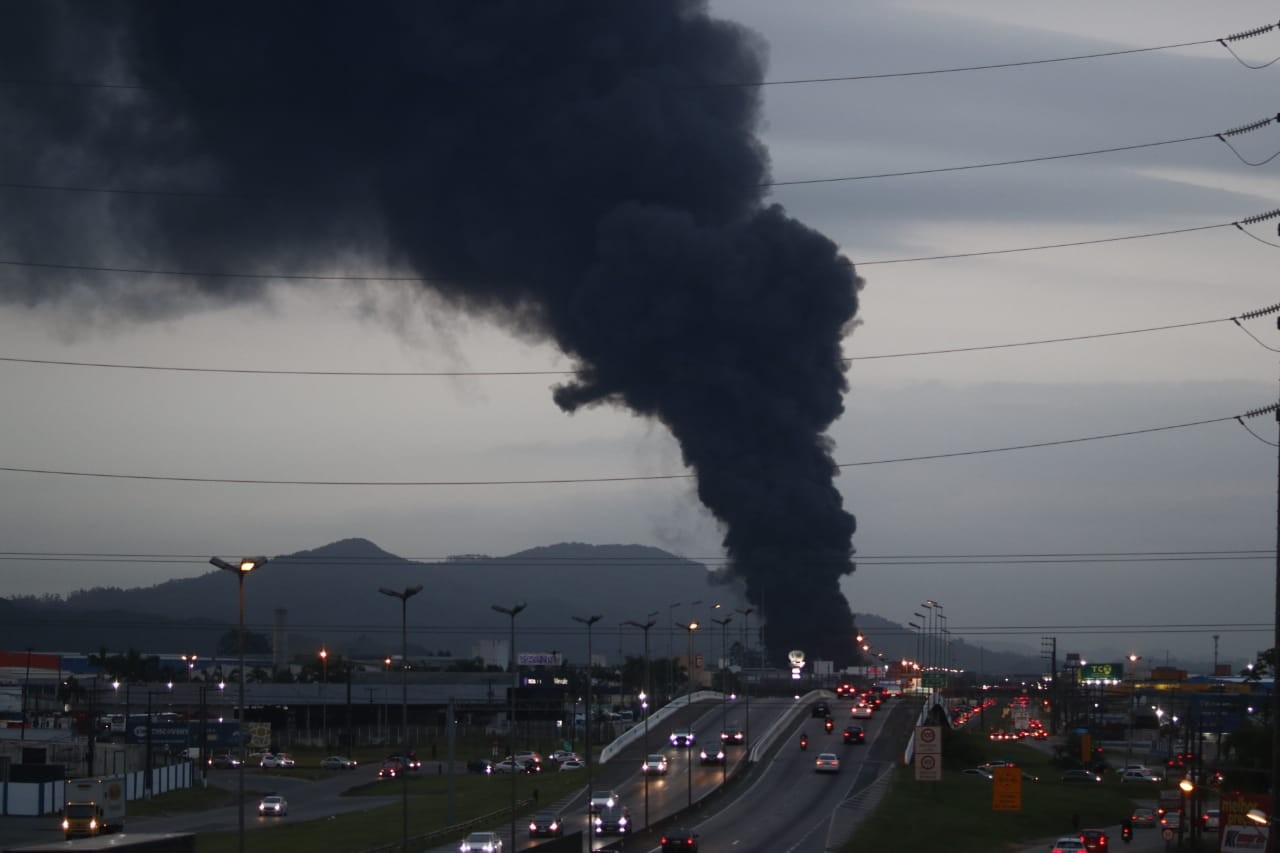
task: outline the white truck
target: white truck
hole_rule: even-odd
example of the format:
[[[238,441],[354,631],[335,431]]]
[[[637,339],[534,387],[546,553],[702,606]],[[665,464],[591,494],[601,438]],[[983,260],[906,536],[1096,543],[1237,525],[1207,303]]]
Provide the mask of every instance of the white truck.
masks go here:
[[[123,778],[85,778],[66,781],[65,788],[62,827],[66,839],[85,836],[95,836],[104,833],[122,831],[124,827],[126,806],[125,782]]]

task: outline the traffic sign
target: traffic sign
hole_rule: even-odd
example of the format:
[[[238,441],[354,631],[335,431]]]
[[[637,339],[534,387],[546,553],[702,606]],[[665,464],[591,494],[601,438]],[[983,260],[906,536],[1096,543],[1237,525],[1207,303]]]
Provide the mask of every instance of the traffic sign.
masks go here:
[[[922,676],[922,686],[929,688],[945,688],[947,685],[947,677],[945,673],[924,673]]]
[[[992,808],[996,811],[1020,811],[1022,802],[1022,781],[1021,770],[1016,767],[998,767],[992,769]]]
[[[922,755],[941,755],[942,751],[941,726],[917,726],[915,735],[915,753]]]
[[[940,781],[942,768],[941,756],[937,755],[917,753],[915,759],[915,780],[920,781]]]

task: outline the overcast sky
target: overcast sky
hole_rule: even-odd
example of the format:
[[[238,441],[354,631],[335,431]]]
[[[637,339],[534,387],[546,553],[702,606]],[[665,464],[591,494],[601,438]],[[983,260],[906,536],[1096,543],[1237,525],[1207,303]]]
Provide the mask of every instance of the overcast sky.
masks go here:
[[[905,263],[887,261],[1097,240],[1230,223],[1280,205],[1279,160],[1250,168],[1217,138],[1124,152],[949,173],[776,188],[772,199],[836,241],[864,279],[858,325],[844,343],[853,364],[845,414],[831,430],[845,504],[858,518],[859,570],[842,584],[854,610],[907,622],[925,597],[944,603],[952,632],[974,642],[1038,646],[1043,635],[1090,657],[1213,657],[1239,666],[1272,642],[1277,450],[1232,421],[1040,449],[874,465],[858,463],[1031,444],[1228,418],[1276,401],[1276,357],[1229,322],[1213,322],[1276,303],[1276,219],[1249,227],[1267,246],[1231,227],[1069,248]],[[370,481],[512,481],[682,473],[679,450],[663,428],[616,409],[592,408],[567,416],[550,401],[555,376],[313,377],[139,371],[0,363],[0,467],[205,478]],[[145,585],[206,571],[204,555],[283,554],[358,535],[409,559],[514,551],[560,541],[645,543],[716,563],[722,535],[685,480],[540,485],[282,486],[156,482],[1,472],[0,537],[13,554],[190,555],[168,563],[6,560],[6,594],[61,593],[92,585]],[[995,70],[766,87],[764,138],[777,182],[875,174],[1049,156],[1210,135],[1275,115],[1278,65],[1251,71],[1217,44]],[[448,310],[403,288],[314,283],[274,288],[269,299],[137,323],[75,302],[0,305],[0,357],[168,366],[347,371],[555,371],[571,366],[553,347]],[[1273,2],[927,2],[721,0],[712,9],[759,32],[770,45],[770,81],[880,74],[1046,59],[1204,41],[1276,22]],[[867,356],[992,345],[1195,323],[1187,328],[1048,345],[888,359]],[[1245,160],[1262,161],[1280,149],[1276,124],[1230,140]],[[1280,56],[1280,34],[1232,44],[1251,65]],[[1273,315],[1243,324],[1269,347],[1280,346]],[[1158,552],[1178,558],[1099,561],[1085,555]],[[1274,417],[1247,421],[1267,443],[1277,439]],[[990,555],[1068,555],[1059,561],[1003,560]],[[929,557],[988,555],[948,567]]]

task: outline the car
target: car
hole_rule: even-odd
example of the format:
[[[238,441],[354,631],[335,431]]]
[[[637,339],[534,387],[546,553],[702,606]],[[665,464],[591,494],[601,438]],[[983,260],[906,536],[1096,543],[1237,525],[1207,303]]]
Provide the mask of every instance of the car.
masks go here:
[[[466,764],[466,769],[468,773],[473,773],[490,775],[494,772],[493,768],[494,762],[488,759],[479,758],[468,760]]]
[[[610,790],[599,790],[593,792],[590,799],[589,809],[590,813],[595,814],[603,809],[613,807],[620,803],[620,798],[616,791]]]
[[[686,853],[698,853],[698,834],[687,828],[673,828],[663,833],[660,843],[660,850],[664,853],[670,853],[670,851],[686,851]]]
[[[835,691],[837,698],[844,698],[856,694],[857,692],[856,688],[849,682],[842,682],[836,686]]]
[[[1027,771],[1021,771],[1021,778],[1025,781],[1030,781],[1035,782],[1039,781],[1039,776],[1031,773]]]
[[[1181,813],[1178,811],[1166,811],[1160,818],[1160,825],[1162,829],[1167,829],[1178,830],[1181,825]]]
[[[628,808],[620,804],[604,807],[595,817],[593,822],[596,835],[628,835],[631,829],[629,812]]]
[[[1101,783],[1103,780],[1101,775],[1090,770],[1084,769],[1072,769],[1064,772],[1060,777],[1060,781],[1068,783]]]
[[[407,771],[415,771],[420,770],[422,766],[422,762],[413,755],[409,755],[392,755],[387,758],[388,761],[399,761]]]
[[[824,718],[830,715],[830,709],[828,703],[823,700],[818,700],[813,705],[811,709],[811,716],[815,718]]]
[[[1205,810],[1201,817],[1201,827],[1206,830],[1219,830],[1221,822],[1220,811],[1221,810],[1214,808]]]
[[[264,797],[259,803],[258,808],[259,815],[286,816],[288,811],[288,805],[286,799],[282,796],[273,794]]]
[[[232,769],[240,766],[241,762],[239,758],[230,754],[218,754],[209,759],[209,762],[212,767],[219,769]]]
[[[872,706],[865,704],[860,704],[852,707],[851,712],[851,717],[857,719],[870,719],[873,715],[873,710]]]
[[[843,742],[846,744],[865,744],[865,731],[861,726],[849,725],[843,731]]]
[[[1109,849],[1108,843],[1109,841],[1108,835],[1105,830],[1099,829],[1084,829],[1080,831],[1080,839],[1084,844],[1089,853],[1106,853]]]
[[[668,762],[664,755],[657,754],[648,755],[642,766],[642,773],[646,775],[665,775],[668,771]]]
[[[359,764],[356,760],[343,756],[329,756],[322,759],[320,764],[323,769],[334,769],[343,770],[356,768]]]
[[[517,751],[514,756],[517,761],[532,762],[540,765],[543,762],[541,756],[537,752],[529,750],[525,750],[521,751]]]
[[[815,760],[815,772],[826,773],[838,773],[840,769],[840,761],[838,756],[833,753],[820,753]]]
[[[1151,828],[1155,826],[1156,822],[1156,815],[1153,809],[1146,807],[1135,807],[1130,819],[1131,825],[1135,828]]]
[[[550,755],[548,760],[552,763],[559,764],[569,760],[580,760],[580,756],[575,752],[564,750],[556,750]]]
[[[963,769],[961,774],[976,775],[981,777],[988,781],[992,781],[994,779],[994,775],[988,768],[981,767]]]
[[[279,768],[293,765],[293,760],[286,755],[280,754],[266,753],[261,756],[259,760],[259,767],[264,768]]]
[[[1087,853],[1087,849],[1083,841],[1077,836],[1063,837],[1056,840],[1051,849],[1051,853]]]
[[[561,762],[559,766],[559,771],[570,771],[585,769],[585,763],[580,759],[568,759]]]
[[[503,849],[503,841],[497,832],[474,832],[465,837],[459,848],[459,853],[500,853]]]
[[[530,819],[529,832],[530,837],[559,837],[563,835],[563,817],[556,813],[548,811],[537,813]]]
[[[514,760],[509,758],[492,764],[492,773],[535,773],[540,771],[540,765],[530,761],[526,761]]]
[[[1120,782],[1160,782],[1161,778],[1147,770],[1126,769],[1121,772],[1120,777]]]
[[[700,763],[705,765],[714,764],[724,764],[726,757],[723,747],[717,747],[712,751],[705,747],[700,750],[699,756]]]
[[[734,725],[729,725],[721,732],[721,742],[727,746],[740,746],[745,745],[746,739],[745,733],[741,728]]]
[[[688,748],[693,746],[696,742],[696,736],[692,729],[676,729],[669,736],[669,741],[672,746]]]
[[[383,762],[378,772],[378,778],[395,778],[405,774],[405,768],[403,764],[397,760],[388,760]]]

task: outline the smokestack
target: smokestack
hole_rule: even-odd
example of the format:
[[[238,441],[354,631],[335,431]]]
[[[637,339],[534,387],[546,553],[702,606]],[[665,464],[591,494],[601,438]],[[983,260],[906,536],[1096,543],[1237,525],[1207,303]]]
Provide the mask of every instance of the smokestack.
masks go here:
[[[31,260],[248,272],[327,272],[359,255],[374,269],[405,264],[450,306],[552,341],[575,361],[577,376],[554,390],[554,402],[568,413],[599,405],[621,406],[669,427],[697,479],[697,496],[723,525],[729,568],[764,616],[764,639],[776,660],[795,647],[812,657],[852,662],[854,623],[839,580],[853,570],[854,517],[842,506],[827,428],[842,414],[846,382],[840,342],[855,316],[860,279],[833,242],[763,200],[770,163],[758,137],[760,89],[726,84],[763,79],[765,45],[739,25],[713,19],[698,0],[444,0],[358,4],[329,0],[193,3],[40,1],[22,5],[0,34],[0,77],[123,84],[127,87],[0,86],[0,114],[10,129],[0,141],[6,169],[36,182],[86,182],[185,190],[196,195],[0,194],[0,212],[10,251]],[[0,300],[77,300],[91,310],[145,317],[181,312],[203,301],[252,299],[266,287],[261,279],[208,275],[172,281],[108,272],[69,274],[39,269],[0,283]]]

